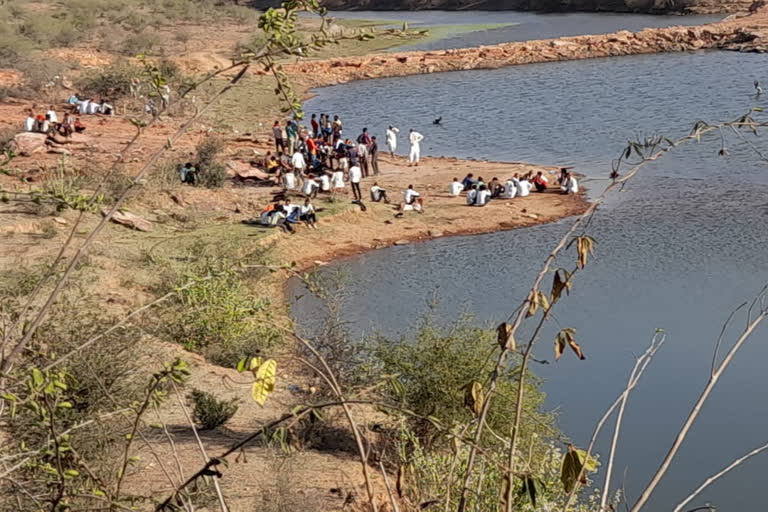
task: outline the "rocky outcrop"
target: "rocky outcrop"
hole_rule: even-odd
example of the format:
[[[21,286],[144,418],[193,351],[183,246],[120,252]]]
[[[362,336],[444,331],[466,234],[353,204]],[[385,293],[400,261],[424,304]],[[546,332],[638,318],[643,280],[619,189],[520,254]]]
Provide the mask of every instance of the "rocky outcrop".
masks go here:
[[[43,151],[46,149],[46,144],[47,136],[41,133],[27,132],[23,132],[14,136],[14,137],[10,145],[11,150],[16,154],[22,156],[29,156],[35,153]]]
[[[493,69],[512,65],[653,53],[692,51],[704,49],[728,49],[746,51],[760,51],[764,45],[761,31],[739,23],[718,23],[697,27],[673,27],[657,29],[648,29],[638,32],[621,31],[612,34],[577,36],[554,39],[508,43],[492,46],[434,51],[391,53],[316,61],[306,60],[283,66],[284,70],[295,76],[300,76],[309,81],[311,86],[339,84],[356,80],[441,72],[478,69]]]
[[[663,14],[708,13],[731,13],[748,11],[754,0],[325,0],[322,4],[331,9],[378,10],[427,10],[431,9],[452,10],[478,9],[483,10],[519,10],[556,12],[583,11],[625,12]],[[276,6],[280,0],[256,0],[251,3],[258,8]]]

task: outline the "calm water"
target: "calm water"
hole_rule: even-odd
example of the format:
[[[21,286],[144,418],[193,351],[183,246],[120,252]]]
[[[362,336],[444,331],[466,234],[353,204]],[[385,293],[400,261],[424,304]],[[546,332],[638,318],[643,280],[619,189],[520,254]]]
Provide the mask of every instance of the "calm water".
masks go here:
[[[768,278],[768,167],[734,139],[729,141],[730,157],[717,157],[718,143],[689,146],[649,167],[602,208],[592,224],[597,244],[595,263],[578,280],[570,297],[556,308],[557,322],[574,328],[589,359],[581,362],[567,356],[559,363],[534,368],[544,379],[550,407],[561,409],[560,427],[578,444],[585,445],[595,421],[624,384],[635,354],[643,352],[655,327],[663,327],[670,337],[634,394],[626,416],[616,474],[620,479],[627,468],[626,489],[633,500],[658,464],[706,378],[715,339],[729,311],[758,291]],[[308,112],[340,113],[350,136],[364,125],[380,136],[387,124],[419,129],[425,136],[424,153],[572,165],[588,177],[604,177],[628,138],[645,133],[686,134],[696,119],[728,120],[765,101],[751,97],[753,78],[768,78],[768,57],[755,54],[705,52],[629,57],[511,67],[493,71],[462,72],[360,82],[323,89],[307,106]],[[565,222],[497,234],[446,239],[377,251],[337,264],[323,273],[341,268],[346,277],[344,316],[355,336],[378,329],[391,334],[407,331],[426,312],[428,298],[437,293],[439,314],[448,321],[467,309],[475,314],[479,323],[499,323],[522,300],[547,252],[569,224]],[[764,381],[768,349],[765,329],[760,329],[739,356],[706,406],[650,510],[667,510],[710,474],[768,438],[768,390]],[[758,482],[768,470],[768,457],[757,458],[709,489],[697,503],[712,501],[722,510],[763,510],[764,495]],[[550,359],[556,326],[552,325],[544,334],[537,356]],[[304,297],[293,308],[300,323],[316,309],[312,299]],[[443,114],[444,127],[432,126],[432,118]],[[594,180],[586,186],[600,190],[606,182]],[[560,264],[573,265],[571,253]]]
[[[589,34],[609,33],[621,30],[637,31],[642,29],[680,25],[696,25],[720,20],[723,16],[662,16],[601,13],[555,13],[551,14],[509,11],[431,11],[427,12],[389,11],[335,11],[330,13],[332,17],[392,21],[395,27],[407,22],[410,28],[441,27],[433,31],[435,39],[397,48],[397,50],[410,49],[417,50],[442,49],[495,44],[506,42]],[[482,28],[499,24],[509,25],[504,27]],[[452,31],[469,33],[451,34]]]

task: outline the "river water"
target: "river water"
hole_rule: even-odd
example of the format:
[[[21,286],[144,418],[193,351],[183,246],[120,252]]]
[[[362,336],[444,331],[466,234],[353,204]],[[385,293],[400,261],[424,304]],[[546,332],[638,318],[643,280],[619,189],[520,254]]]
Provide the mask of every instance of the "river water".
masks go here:
[[[718,157],[719,140],[686,147],[650,166],[602,207],[590,228],[597,242],[595,261],[576,281],[572,295],[556,307],[557,324],[574,327],[588,360],[579,362],[568,354],[558,363],[533,368],[544,379],[549,408],[560,410],[560,427],[579,445],[586,445],[595,422],[623,386],[636,354],[643,352],[655,328],[664,328],[669,338],[631,399],[624,425],[614,486],[624,483],[632,501],[661,460],[709,373],[714,343],[728,313],[768,282],[768,169],[742,141],[728,135],[729,157]],[[593,192],[605,186],[611,159],[617,157],[629,137],[651,133],[684,136],[697,119],[730,120],[767,100],[751,96],[754,78],[768,78],[768,60],[763,55],[700,51],[692,54],[665,54],[528,65],[489,71],[460,72],[358,82],[322,89],[306,106],[307,111],[341,114],[347,133],[354,137],[363,125],[382,138],[387,123],[400,126],[402,140],[411,126],[426,135],[422,151],[428,154],[571,165],[589,178],[583,181]],[[569,225],[568,219],[554,224],[494,234],[444,239],[376,251],[331,265],[320,272],[344,271],[343,315],[355,337],[377,330],[392,335],[410,331],[427,311],[430,298],[438,296],[437,313],[448,322],[467,310],[475,315],[477,323],[493,325],[506,318],[524,296],[546,254]],[[768,391],[765,384],[766,329],[760,329],[736,359],[703,412],[648,510],[668,510],[704,479],[738,455],[768,440]],[[768,457],[756,458],[712,487],[695,503],[716,502],[721,510],[762,510],[764,501],[759,480],[768,470]],[[293,305],[300,326],[308,329],[318,306],[314,299],[306,296]],[[551,360],[556,324],[545,330],[537,356]],[[575,255],[569,253],[559,264],[572,267]],[[443,127],[430,124],[436,115],[443,115]],[[767,143],[755,138],[757,146],[767,151]],[[491,207],[489,215],[504,214]]]
[[[674,15],[632,15],[608,13],[554,13],[546,14],[530,12],[501,11],[334,11],[328,15],[339,18],[358,19],[392,22],[392,26],[399,27],[406,21],[411,29],[429,28],[435,37],[429,40],[399,47],[394,50],[432,50],[496,44],[507,42],[589,34],[609,33],[624,30],[636,31],[641,29],[680,25],[688,26],[709,23],[720,19],[724,16],[708,15],[678,16]]]

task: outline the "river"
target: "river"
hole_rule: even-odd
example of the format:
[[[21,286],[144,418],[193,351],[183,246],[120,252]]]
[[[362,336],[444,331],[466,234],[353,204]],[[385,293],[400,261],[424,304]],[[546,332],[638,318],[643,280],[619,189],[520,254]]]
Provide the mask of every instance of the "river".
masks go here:
[[[578,445],[585,446],[595,422],[623,386],[636,354],[643,352],[655,328],[664,328],[669,338],[632,397],[624,422],[614,486],[624,483],[632,501],[658,465],[708,375],[715,340],[729,312],[768,282],[768,169],[745,144],[728,135],[729,157],[718,157],[719,142],[688,146],[651,165],[602,207],[591,225],[597,244],[594,262],[576,281],[573,293],[556,308],[557,324],[574,327],[588,360],[579,362],[569,354],[557,363],[533,368],[543,379],[549,407],[560,411],[559,425]],[[402,140],[411,126],[426,135],[423,150],[427,154],[573,165],[593,192],[605,186],[611,163],[632,136],[654,133],[683,136],[697,119],[728,120],[767,100],[753,98],[752,80],[768,77],[766,56],[725,52],[700,52],[688,54],[664,54],[527,65],[488,71],[471,71],[366,81],[319,89],[306,106],[307,111],[341,114],[347,135],[355,136],[364,125],[381,137],[387,124],[400,126]],[[493,325],[506,318],[523,298],[546,254],[570,223],[568,219],[553,224],[495,234],[450,238],[376,251],[331,265],[320,272],[343,270],[345,279],[343,315],[354,337],[378,330],[393,336],[411,329],[427,310],[430,297],[438,296],[437,313],[448,322],[466,310],[475,314],[477,323]],[[705,408],[648,510],[668,510],[704,479],[738,455],[767,441],[768,421],[765,363],[768,359],[765,329],[760,329],[736,359]],[[722,510],[759,510],[765,505],[758,479],[768,471],[768,457],[754,459],[710,488],[696,503],[713,502]],[[293,306],[299,325],[306,327],[318,304],[306,296]],[[552,360],[552,343],[558,326],[549,325],[536,356]],[[432,126],[431,119],[442,114],[444,126]],[[574,264],[571,253],[561,263]],[[754,140],[765,151],[765,140]]]

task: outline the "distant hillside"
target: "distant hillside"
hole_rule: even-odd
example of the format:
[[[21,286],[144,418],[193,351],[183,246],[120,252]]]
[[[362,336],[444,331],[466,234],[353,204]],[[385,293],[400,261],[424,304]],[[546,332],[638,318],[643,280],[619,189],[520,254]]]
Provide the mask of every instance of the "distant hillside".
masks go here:
[[[430,9],[461,10],[473,9],[484,10],[525,10],[558,12],[567,11],[596,11],[650,13],[656,14],[675,13],[729,13],[749,10],[754,0],[325,0],[324,5],[331,9],[374,10],[426,10]],[[280,0],[253,0],[252,5],[258,8],[264,8],[278,5]]]

